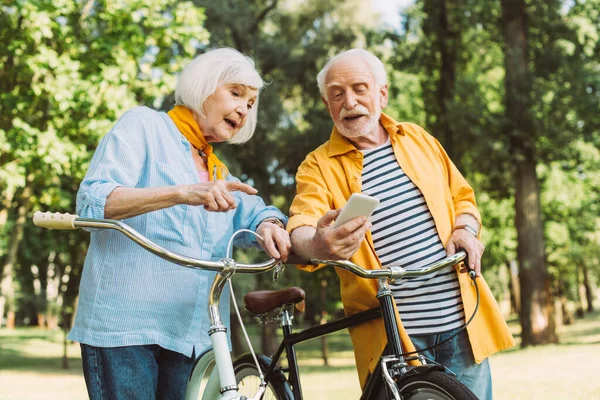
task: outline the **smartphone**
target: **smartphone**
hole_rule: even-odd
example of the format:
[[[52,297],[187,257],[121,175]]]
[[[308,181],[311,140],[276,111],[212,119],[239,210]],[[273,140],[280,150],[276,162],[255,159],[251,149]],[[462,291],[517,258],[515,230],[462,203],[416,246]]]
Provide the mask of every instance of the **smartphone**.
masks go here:
[[[335,228],[354,218],[362,216],[369,218],[379,204],[379,199],[363,194],[357,193],[353,193],[347,201],[338,217],[334,222],[333,227]]]

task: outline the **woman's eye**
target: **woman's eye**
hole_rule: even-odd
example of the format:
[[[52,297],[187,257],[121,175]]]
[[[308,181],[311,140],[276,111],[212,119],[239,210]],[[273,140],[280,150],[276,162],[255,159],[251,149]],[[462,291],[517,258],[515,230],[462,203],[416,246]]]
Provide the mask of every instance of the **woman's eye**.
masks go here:
[[[235,97],[239,97],[240,95],[238,91],[233,90],[231,91],[232,95],[234,95]]]
[[[249,111],[253,106],[253,103],[248,103],[247,107]]]

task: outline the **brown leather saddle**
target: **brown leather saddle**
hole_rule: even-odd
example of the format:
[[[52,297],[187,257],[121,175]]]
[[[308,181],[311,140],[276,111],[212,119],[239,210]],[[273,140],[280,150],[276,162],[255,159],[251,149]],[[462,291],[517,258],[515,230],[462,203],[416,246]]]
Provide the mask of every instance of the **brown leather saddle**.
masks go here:
[[[295,305],[295,307],[299,312],[303,312],[305,308],[305,292],[302,288],[296,287],[292,287],[279,290],[269,290],[249,292],[244,297],[244,304],[247,311],[257,314],[264,314],[274,310],[285,305]]]

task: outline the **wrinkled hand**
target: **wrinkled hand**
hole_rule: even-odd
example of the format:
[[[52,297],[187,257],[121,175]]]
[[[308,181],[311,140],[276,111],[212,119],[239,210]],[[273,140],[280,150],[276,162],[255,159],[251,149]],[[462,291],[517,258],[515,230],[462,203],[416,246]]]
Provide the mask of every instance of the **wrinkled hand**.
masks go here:
[[[448,256],[454,255],[458,249],[462,249],[466,251],[468,255],[469,267],[474,270],[477,276],[481,276],[481,260],[484,250],[484,245],[472,234],[464,229],[459,229],[453,232],[446,246]],[[466,272],[465,270],[460,272]]]
[[[263,249],[270,257],[278,259],[285,263],[292,247],[289,235],[287,231],[276,224],[266,221],[260,223],[256,231],[264,240],[258,239],[259,243]]]
[[[342,209],[328,211],[324,216],[319,219],[315,234],[312,240],[313,254],[318,258],[336,260],[346,260],[351,258],[358,249],[365,238],[365,234],[372,226],[371,222],[365,217],[357,217],[335,228],[332,227],[332,222],[337,218]]]
[[[231,191],[241,191],[248,194],[253,195],[257,193],[256,189],[249,185],[239,182],[219,180],[185,186],[183,192],[183,203],[196,206],[203,205],[207,211],[224,212],[228,211],[237,207]]]

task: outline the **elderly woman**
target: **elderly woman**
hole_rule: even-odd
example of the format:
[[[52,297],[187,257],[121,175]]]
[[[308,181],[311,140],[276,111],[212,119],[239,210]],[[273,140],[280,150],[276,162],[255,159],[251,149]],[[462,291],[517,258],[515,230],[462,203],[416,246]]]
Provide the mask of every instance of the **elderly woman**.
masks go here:
[[[278,209],[265,205],[254,189],[233,177],[215,155],[210,142],[242,143],[250,139],[256,127],[258,96],[263,83],[251,59],[232,49],[217,49],[196,57],[181,73],[175,91],[177,106],[166,114],[142,106],[128,111],[100,142],[77,195],[77,212],[82,217],[121,219],[138,231],[164,247],[182,254],[208,260],[224,258],[228,241],[235,230],[242,228],[254,230],[265,239],[260,244],[270,256],[285,260],[291,247],[284,225],[288,220]],[[92,233],[81,281],[77,315],[68,339],[81,343],[84,375],[90,399],[182,399],[194,358],[210,345],[208,334],[207,298],[213,273],[187,269],[169,263],[141,248],[115,231],[101,230]],[[256,240],[246,235],[235,243],[241,246],[257,245]]]

